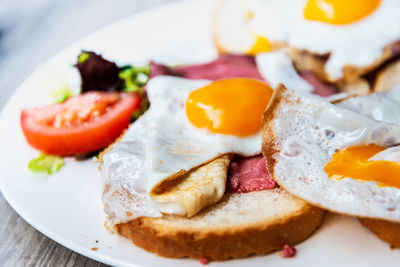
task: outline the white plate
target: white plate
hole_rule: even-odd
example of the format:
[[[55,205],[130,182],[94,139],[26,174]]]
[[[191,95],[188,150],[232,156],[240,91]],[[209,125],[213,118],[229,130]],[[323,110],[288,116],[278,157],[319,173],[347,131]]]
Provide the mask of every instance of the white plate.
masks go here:
[[[4,196],[13,208],[30,224],[44,234],[63,245],[75,251],[91,258],[108,264],[122,266],[199,266],[199,262],[188,259],[165,259],[146,252],[136,247],[127,239],[108,233],[103,226],[105,218],[100,197],[101,193],[101,179],[95,163],[91,161],[77,162],[71,159],[67,159],[66,165],[59,173],[47,178],[33,176],[28,173],[26,167],[28,161],[39,154],[27,145],[20,129],[19,116],[21,108],[50,102],[50,92],[64,81],[74,84],[78,83],[76,71],[71,67],[81,49],[88,49],[102,52],[107,58],[114,59],[121,63],[139,63],[154,59],[170,63],[206,61],[216,56],[211,37],[211,18],[216,1],[181,1],[121,21],[95,33],[73,45],[40,67],[18,90],[3,110],[0,123],[0,166],[2,173],[0,180],[0,187]],[[297,246],[298,255],[291,259],[283,259],[275,253],[267,256],[260,256],[211,264],[222,266],[289,266],[295,264],[303,266],[398,266],[400,261],[400,250],[389,250],[389,245],[381,241],[360,225],[356,219],[342,216],[329,215],[321,228],[308,240]],[[97,246],[97,251],[90,250]]]

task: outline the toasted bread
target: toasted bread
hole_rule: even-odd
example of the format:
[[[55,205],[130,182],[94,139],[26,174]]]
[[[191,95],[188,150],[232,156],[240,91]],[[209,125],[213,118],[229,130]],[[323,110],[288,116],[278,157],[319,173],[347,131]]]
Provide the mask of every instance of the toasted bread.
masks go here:
[[[285,244],[294,245],[307,239],[320,225],[323,221],[325,211],[310,204],[290,194],[282,188],[245,193],[226,193],[219,202],[201,211],[193,217],[188,217],[173,215],[165,215],[161,218],[140,217],[133,220],[115,225],[110,229],[132,240],[137,246],[161,256],[177,258],[186,257],[199,259],[204,258],[211,260],[219,261],[231,258],[239,258],[251,255],[259,255],[282,249]],[[98,160],[101,164],[104,154],[111,150],[112,145],[99,154]],[[114,144],[121,140],[121,136]]]
[[[392,62],[386,66],[380,71],[377,74],[374,82],[373,89],[374,92],[384,92],[388,91],[394,87],[396,85],[400,83],[400,59],[395,60],[397,61]]]
[[[360,221],[364,226],[369,228],[369,230],[382,240],[389,243],[391,246],[395,247],[400,248],[400,223],[398,222],[392,222],[383,220],[367,218],[359,218]]]
[[[220,202],[190,218],[178,216],[166,216],[159,218],[141,217],[129,222],[116,225],[119,233],[129,238],[138,246],[148,251],[165,257],[182,258],[180,257],[201,258],[218,261],[233,258],[239,258],[257,254],[264,254],[276,250],[282,249],[285,244],[294,245],[304,240],[312,234],[323,221],[324,211],[311,205],[304,201],[291,195],[281,188],[248,193],[227,193]]]
[[[348,93],[350,95],[367,95],[370,93],[370,89],[371,89],[369,84],[365,79],[361,78],[360,79],[349,82],[339,82],[337,85],[340,91]]]

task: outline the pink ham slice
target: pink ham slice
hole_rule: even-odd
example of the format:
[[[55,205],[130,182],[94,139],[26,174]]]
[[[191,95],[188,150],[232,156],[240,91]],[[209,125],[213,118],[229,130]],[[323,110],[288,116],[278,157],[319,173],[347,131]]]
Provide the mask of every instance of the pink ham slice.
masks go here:
[[[264,80],[258,70],[254,57],[245,55],[240,55],[224,54],[217,59],[208,63],[182,66],[178,67],[169,67],[165,65],[154,62],[150,62],[150,77],[152,78],[161,75],[169,75],[193,79],[202,79],[215,80],[240,77],[252,78],[260,80]],[[339,92],[334,85],[326,83],[321,80],[311,72],[301,72],[299,75],[314,87],[313,93],[325,97]]]
[[[392,53],[393,53],[392,57],[395,57],[400,55],[400,41],[397,42],[392,45]]]
[[[313,95],[314,94],[319,95],[323,97],[326,97],[335,94],[339,92],[336,86],[333,85],[325,82],[318,78],[316,75],[309,71],[304,71],[299,73],[300,76],[310,84],[314,87]]]
[[[291,258],[295,256],[297,251],[296,252],[296,248],[289,245],[285,244],[281,253],[282,257],[285,258]]]
[[[269,174],[266,167],[266,163],[264,158],[262,154],[251,157],[246,157],[236,156],[231,162],[229,167],[227,183],[227,192],[237,192],[242,193],[276,188],[277,184],[276,183]]]
[[[208,63],[182,66],[178,67],[168,67],[164,65],[153,62],[150,63],[150,78],[160,75],[169,75],[183,77],[191,79],[202,79],[215,80],[240,77],[252,78],[260,80],[264,80],[263,79],[258,70],[253,56],[239,55],[223,54],[217,59]]]

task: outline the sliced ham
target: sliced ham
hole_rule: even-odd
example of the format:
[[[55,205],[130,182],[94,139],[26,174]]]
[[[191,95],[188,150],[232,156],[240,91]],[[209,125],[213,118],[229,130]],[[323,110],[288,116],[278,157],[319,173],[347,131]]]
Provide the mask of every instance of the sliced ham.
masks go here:
[[[276,188],[277,184],[276,183],[269,174],[266,167],[266,163],[264,158],[262,154],[251,157],[246,157],[236,156],[231,162],[229,167],[227,183],[227,191],[232,192],[237,192],[242,193]]]
[[[281,253],[282,257],[285,258],[291,258],[295,256],[297,251],[296,252],[296,248],[289,245],[285,244]]]
[[[396,57],[396,56],[400,55],[400,41],[397,42],[392,45],[392,55],[393,53],[392,57]]]
[[[327,83],[318,78],[316,75],[309,71],[304,71],[299,73],[301,77],[314,87],[313,95],[314,94],[319,95],[323,97],[326,97],[335,94],[339,92],[337,87],[335,85]]]
[[[152,78],[161,75],[169,75],[193,79],[202,79],[215,80],[240,77],[252,78],[260,80],[264,80],[258,70],[254,57],[245,55],[240,55],[224,54],[217,59],[208,63],[181,66],[177,67],[169,67],[165,65],[154,62],[150,62],[150,77]],[[337,87],[331,84],[326,83],[320,79],[311,72],[299,72],[300,76],[314,87],[313,93],[324,97],[327,96],[338,93]]]
[[[169,75],[183,77],[191,79],[202,79],[215,80],[240,77],[252,78],[260,80],[263,80],[257,68],[254,57],[243,55],[236,55],[226,54],[221,56],[217,59],[208,63],[181,66],[177,67],[168,67],[164,65],[153,62],[150,63],[150,74],[151,78],[160,75]]]

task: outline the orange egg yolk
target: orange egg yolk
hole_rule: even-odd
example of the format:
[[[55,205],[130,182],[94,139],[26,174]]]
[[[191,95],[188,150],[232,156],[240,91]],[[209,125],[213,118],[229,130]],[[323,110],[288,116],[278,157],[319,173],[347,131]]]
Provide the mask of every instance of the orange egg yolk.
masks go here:
[[[369,161],[369,159],[386,148],[379,146],[373,144],[371,145],[364,145],[345,148],[335,153],[331,161],[325,165],[324,169],[328,176],[333,179],[339,180],[347,177],[362,181],[372,181],[378,183],[379,186],[390,186],[400,188],[400,164],[395,162],[382,160],[378,161]]]
[[[260,53],[267,52],[271,51],[271,47],[270,43],[267,38],[263,37],[257,37],[257,38],[254,44],[250,50],[246,53],[252,55],[256,55]]]
[[[187,117],[192,124],[199,128],[205,128],[213,133],[233,135],[242,137],[252,135],[260,131],[262,115],[268,104],[273,92],[272,88],[268,85],[260,81],[246,78],[234,78],[216,81],[206,86],[191,92],[187,99],[186,106],[186,111]]]
[[[381,1],[379,0],[308,0],[308,1],[304,10],[304,17],[309,20],[319,21],[332,24],[341,25],[352,23],[360,20],[366,17],[376,10],[379,5]]]

